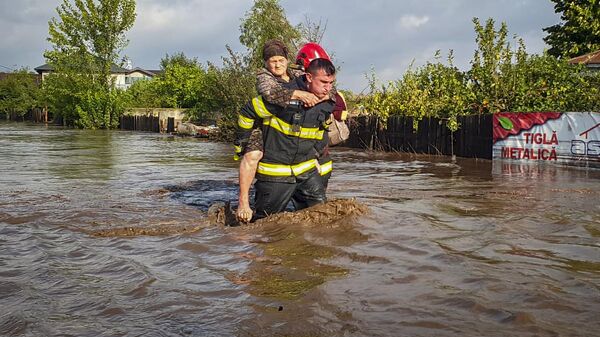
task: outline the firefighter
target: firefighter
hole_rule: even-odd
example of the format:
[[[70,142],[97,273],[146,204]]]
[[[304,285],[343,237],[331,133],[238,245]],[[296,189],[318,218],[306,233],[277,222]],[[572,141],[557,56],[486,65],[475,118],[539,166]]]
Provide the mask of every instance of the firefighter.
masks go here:
[[[311,42],[304,45],[298,52],[296,63],[301,69],[307,69],[312,61],[316,59],[323,59],[330,60],[330,58],[326,51],[318,44]],[[325,138],[318,147],[321,151],[317,154],[319,165],[319,170],[325,189],[327,189],[329,180],[333,169],[333,162],[330,156],[329,149],[329,143]],[[326,129],[328,129],[334,118],[339,121],[345,121],[348,115],[346,102],[342,94],[333,88],[329,92],[330,97],[335,103],[333,111],[330,117],[325,124]]]
[[[279,40],[270,40],[264,43],[262,54],[264,62],[264,67],[258,71],[256,87],[259,94],[266,102],[286,108],[291,100],[301,100],[306,107],[311,107],[321,101],[312,93],[292,88],[288,84],[304,73],[301,69],[288,69],[288,50],[285,44]],[[262,131],[262,123],[257,123],[250,134],[242,155],[235,158],[240,160],[239,173],[239,186],[238,207],[235,215],[239,221],[248,222],[252,217],[253,212],[250,206],[249,190],[255,177],[257,166],[263,154]]]
[[[259,218],[284,210],[289,201],[293,200],[297,209],[308,207],[326,200],[323,182],[319,173],[319,164],[317,159],[327,143],[326,121],[328,120],[336,102],[328,98],[335,78],[335,68],[329,59],[318,58],[310,62],[305,76],[290,83],[300,89],[307,90],[325,101],[307,109],[301,103],[289,105],[285,108],[271,104],[258,97],[244,107],[240,113],[238,122],[239,128],[236,150],[241,153],[256,121],[262,121],[264,154],[257,167],[256,199],[255,203],[256,211],[254,218]]]

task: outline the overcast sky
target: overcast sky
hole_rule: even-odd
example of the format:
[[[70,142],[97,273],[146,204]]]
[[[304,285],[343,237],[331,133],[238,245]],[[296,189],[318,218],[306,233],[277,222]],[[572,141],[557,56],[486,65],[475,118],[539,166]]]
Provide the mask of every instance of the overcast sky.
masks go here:
[[[475,36],[471,19],[476,16],[483,22],[491,16],[498,24],[503,21],[508,24],[509,33],[524,38],[528,53],[540,53],[547,47],[542,40],[545,34],[541,29],[560,22],[550,0],[302,0],[280,0],[292,25],[304,22],[307,15],[313,21],[327,22],[327,28],[322,43],[326,50],[335,55],[335,61],[341,68],[338,78],[338,87],[360,92],[368,85],[364,75],[373,67],[377,76],[383,82],[400,78],[414,59],[416,66],[433,59],[436,50],[441,50],[444,56],[451,48],[455,55],[455,64],[462,69],[467,69],[475,49]],[[239,27],[241,19],[254,3],[250,0],[137,0],[137,18],[133,29],[127,33],[130,43],[125,52],[136,66],[148,69],[157,69],[161,58],[167,53],[183,52],[189,57],[195,57],[202,62],[209,61],[220,63],[220,56],[226,55],[225,45],[229,44],[237,51],[244,51],[239,42]],[[23,67],[34,68],[44,63],[43,51],[52,48],[46,40],[48,33],[48,20],[56,15],[56,8],[63,0],[0,0],[0,71]]]

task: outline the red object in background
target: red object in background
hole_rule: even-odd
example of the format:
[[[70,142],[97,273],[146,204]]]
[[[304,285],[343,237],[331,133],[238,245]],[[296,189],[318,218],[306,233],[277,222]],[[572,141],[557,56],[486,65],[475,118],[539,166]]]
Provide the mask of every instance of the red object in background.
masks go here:
[[[510,135],[518,135],[521,131],[530,129],[534,126],[544,124],[547,120],[556,119],[561,116],[561,112],[543,112],[521,113],[501,112],[503,113],[494,114],[493,123],[493,142],[495,143],[506,138]],[[513,128],[507,129],[507,125]]]

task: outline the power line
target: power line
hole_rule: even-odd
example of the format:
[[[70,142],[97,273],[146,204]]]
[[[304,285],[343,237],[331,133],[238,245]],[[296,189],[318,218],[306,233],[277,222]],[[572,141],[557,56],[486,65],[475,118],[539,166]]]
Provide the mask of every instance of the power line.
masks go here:
[[[0,65],[0,67],[7,69],[11,71],[14,71],[14,69],[3,65]]]

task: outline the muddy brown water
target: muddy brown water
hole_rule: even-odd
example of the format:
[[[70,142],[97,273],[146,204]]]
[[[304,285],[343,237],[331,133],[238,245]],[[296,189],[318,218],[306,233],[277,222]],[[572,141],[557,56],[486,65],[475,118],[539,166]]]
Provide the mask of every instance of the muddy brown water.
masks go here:
[[[0,336],[597,336],[600,329],[600,170],[502,164],[482,161],[365,152],[339,148],[334,151],[335,168],[328,192],[333,201],[308,212],[280,216],[262,224],[233,228],[218,226],[207,220],[210,204],[236,198],[236,168],[229,145],[149,133],[69,130],[52,127],[0,123]]]

